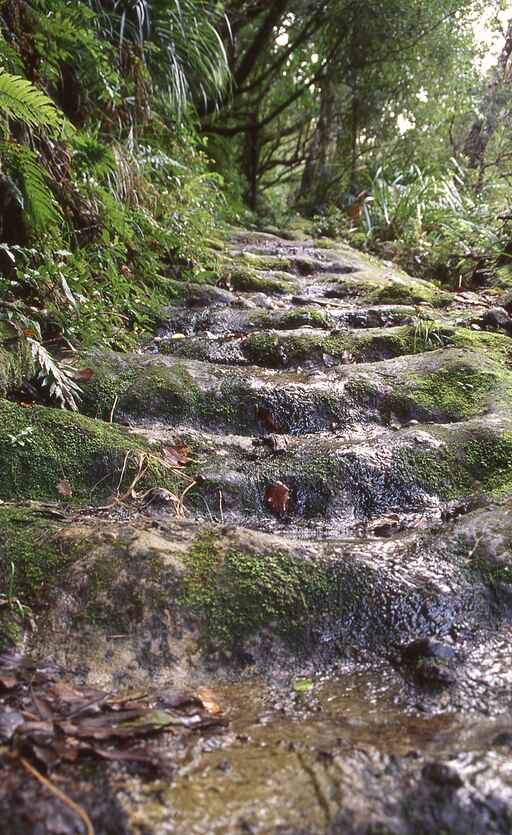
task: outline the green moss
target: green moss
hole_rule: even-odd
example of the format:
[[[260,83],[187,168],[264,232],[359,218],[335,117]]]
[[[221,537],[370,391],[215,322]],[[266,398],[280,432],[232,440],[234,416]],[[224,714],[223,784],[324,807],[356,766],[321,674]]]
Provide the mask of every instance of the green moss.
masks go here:
[[[260,276],[252,271],[240,269],[230,272],[227,281],[233,290],[241,292],[259,292],[280,295],[293,293],[295,287],[289,282],[276,278]]]
[[[278,256],[268,256],[246,252],[241,256],[241,260],[254,269],[262,271],[272,271],[276,270],[287,271],[291,270],[292,266],[290,259]]]
[[[473,485],[469,476],[460,462],[456,451],[450,449],[432,450],[415,450],[408,448],[399,451],[397,457],[397,467],[407,473],[410,481],[430,493],[438,496],[443,499],[449,499],[461,497],[469,494]]]
[[[305,326],[311,326],[317,328],[330,329],[335,326],[335,319],[324,311],[314,307],[306,307],[304,308],[297,308],[293,309],[279,317],[279,323],[274,324],[274,327],[279,327],[284,329],[291,328],[297,328]]]
[[[27,410],[7,401],[0,401],[0,455],[3,463],[0,487],[0,498],[8,500],[19,499],[59,499],[58,482],[68,480],[73,492],[72,502],[81,502],[112,495],[118,488],[127,487],[139,469],[140,456],[149,452],[149,447],[142,441],[134,438],[116,427],[78,415],[60,410],[35,406]],[[148,470],[143,485],[176,486],[154,456],[147,460]],[[125,471],[122,485],[119,484],[123,467]]]
[[[164,416],[172,419],[192,412],[199,396],[198,390],[186,368],[180,362],[170,367],[162,366],[151,366],[140,370],[123,394],[120,400],[120,408],[127,411],[131,415],[141,417],[148,415],[155,416]]]
[[[483,430],[479,433],[466,433],[462,430],[459,441],[437,450],[403,449],[398,453],[398,465],[410,473],[410,478],[423,488],[445,499],[457,498],[474,493],[480,493],[497,498],[512,495],[512,433],[498,433]]]
[[[80,549],[57,539],[55,535],[60,527],[56,522],[37,509],[10,505],[0,507],[0,588],[11,603],[0,610],[0,648],[8,644],[15,644],[22,638],[24,607],[29,606],[37,612],[44,603],[46,589],[55,585],[68,566],[80,556]],[[82,552],[88,548],[87,542],[83,542]]]
[[[482,433],[480,437],[474,437],[464,446],[464,464],[472,478],[480,482],[484,491],[495,496],[510,495],[512,491],[512,433],[505,433],[498,435]]]
[[[276,633],[293,641],[301,639],[309,623],[318,617],[321,601],[337,591],[326,564],[292,556],[283,552],[265,553],[243,553],[230,549],[215,532],[205,532],[197,540],[185,559],[186,572],[181,603],[202,621],[205,638],[229,647],[237,644],[271,624]]]
[[[418,342],[413,327],[405,327],[373,329],[369,332],[355,330],[341,334],[309,333],[283,333],[268,331],[249,334],[243,341],[242,348],[249,361],[260,366],[279,368],[299,364],[306,361],[321,361],[325,354],[340,362],[346,361],[347,353],[353,362],[368,362],[397,357],[439,348],[439,343],[431,342],[427,344]]]
[[[476,369],[463,363],[459,365],[451,364],[446,368],[412,380],[414,387],[412,394],[414,402],[451,420],[460,420],[481,414],[487,410],[491,393],[496,391],[499,385],[499,374]]]
[[[79,551],[69,547],[63,542],[56,539],[55,534],[59,529],[59,524],[41,510],[19,506],[6,505],[0,507],[0,535],[2,542],[0,553],[0,587],[32,606],[43,603],[42,591],[50,583],[55,584],[60,573],[79,556]],[[89,547],[84,543],[83,550]]]
[[[512,358],[512,342],[509,336],[504,334],[478,331],[462,327],[457,328],[443,328],[441,331],[447,341],[457,347],[463,347],[489,355],[506,365],[510,365]]]
[[[371,303],[380,304],[395,304],[406,305],[424,303],[430,304],[434,307],[442,307],[448,305],[452,300],[451,296],[447,293],[438,289],[433,285],[412,280],[410,282],[403,280],[400,282],[391,282],[386,286],[377,289],[370,293],[368,299]]]

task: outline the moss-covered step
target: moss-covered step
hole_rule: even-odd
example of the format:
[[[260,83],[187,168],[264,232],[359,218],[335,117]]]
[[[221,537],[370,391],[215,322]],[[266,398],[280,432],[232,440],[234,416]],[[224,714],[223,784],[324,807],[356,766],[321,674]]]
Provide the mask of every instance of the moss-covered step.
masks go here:
[[[429,424],[402,428],[355,432],[345,438],[332,433],[282,439],[275,435],[254,444],[250,438],[231,436],[224,440],[201,431],[175,434],[170,430],[161,430],[168,446],[184,442],[190,450],[202,478],[187,497],[187,510],[207,520],[213,512],[228,523],[268,530],[296,531],[305,537],[362,534],[375,518],[398,514],[392,529],[399,530],[414,526],[420,516],[424,524],[440,522],[447,502],[479,496],[501,497],[512,496],[512,417],[489,416],[470,420],[462,424],[435,425]],[[277,504],[271,500],[275,485],[285,485],[276,489]]]
[[[291,247],[284,255],[282,248],[271,248],[267,247],[263,249],[247,249],[242,252],[231,252],[231,257],[235,263],[244,264],[254,269],[269,272],[281,271],[294,273],[304,276],[308,276],[325,272],[340,275],[356,272],[362,265],[351,263],[346,259],[340,260],[333,260],[332,255],[325,250],[306,249],[298,254]]]
[[[388,305],[363,307],[355,307],[349,304],[305,304],[299,301],[292,306],[273,310],[268,310],[258,305],[250,308],[230,305],[206,305],[200,310],[191,306],[181,305],[168,308],[162,317],[155,344],[157,346],[169,336],[177,334],[191,336],[207,333],[218,335],[241,334],[263,329],[288,330],[310,327],[329,331],[339,327],[368,328],[394,326],[413,321],[418,313],[414,306],[396,306]]]
[[[509,365],[512,358],[512,341],[505,335],[484,333],[463,328],[450,327],[434,321],[416,320],[416,324],[406,326],[327,332],[311,328],[298,328],[290,331],[256,330],[244,336],[235,333],[231,338],[226,333],[216,338],[210,336],[181,339],[169,339],[158,343],[158,349],[163,354],[224,364],[255,365],[268,368],[295,368],[299,366],[320,366],[329,367],[342,363],[374,362],[390,358],[436,350],[444,346],[459,346],[480,350]]]
[[[489,355],[466,349],[448,348],[369,364],[340,366],[319,373],[275,372],[264,369],[214,365],[200,361],[148,355],[122,354],[91,354],[83,361],[95,371],[92,377],[84,386],[84,406],[94,415],[107,419],[113,408],[117,418],[145,422],[155,420],[170,424],[223,428],[241,432],[260,430],[295,434],[387,422],[397,419],[403,423],[409,420],[455,422],[501,409],[509,411],[512,395],[512,373]]]
[[[339,299],[344,300],[357,298],[365,305],[415,305],[422,304],[429,305],[435,308],[443,308],[454,302],[454,295],[427,281],[399,274],[392,271],[368,271],[342,277],[335,275],[331,276],[323,275],[321,280],[317,277],[307,288],[308,294],[312,296],[322,296],[329,299]]]
[[[252,267],[237,263],[224,267],[221,272],[221,284],[229,290],[247,293],[264,293],[268,295],[290,295],[297,291],[297,286],[294,281],[294,276],[283,271],[262,273]]]
[[[5,532],[4,571],[14,564],[13,596],[33,608],[39,628],[31,640],[32,648],[43,655],[51,654],[68,669],[78,665],[96,683],[179,682],[205,671],[225,670],[227,665],[252,664],[266,672],[292,667],[307,656],[327,660],[339,659],[356,648],[381,652],[421,634],[465,632],[483,637],[483,630],[499,617],[500,603],[488,593],[498,580],[493,552],[473,560],[474,537],[463,535],[468,525],[460,523],[444,534],[415,530],[392,540],[302,542],[286,536],[175,520],[160,523],[157,531],[152,520],[118,523],[92,520],[49,528],[46,536],[34,511],[0,508],[0,529]],[[30,550],[35,538],[41,539],[44,561]],[[498,561],[502,567],[511,559],[500,552]],[[511,530],[510,517],[503,532]],[[500,611],[507,609],[503,598]]]
[[[170,474],[158,451],[153,449],[144,441],[130,435],[127,431],[103,422],[62,410],[37,406],[25,408],[6,400],[0,400],[0,458],[2,462],[2,477],[0,481],[0,499],[10,501],[17,499],[59,500],[71,504],[96,503],[127,490],[137,474],[146,471],[139,483],[140,490],[158,485],[172,489],[178,488],[175,476]]]
[[[209,337],[199,337],[180,340],[169,340],[159,345],[160,352],[174,356],[227,364],[255,365],[268,368],[291,368],[307,365],[318,365],[327,367],[344,362],[375,361],[417,352],[422,348],[422,341],[414,339],[414,329],[402,328],[375,329],[368,332],[363,330],[330,334],[314,329],[298,329],[291,331],[255,331],[243,337],[236,336],[230,339],[223,336],[216,339]]]

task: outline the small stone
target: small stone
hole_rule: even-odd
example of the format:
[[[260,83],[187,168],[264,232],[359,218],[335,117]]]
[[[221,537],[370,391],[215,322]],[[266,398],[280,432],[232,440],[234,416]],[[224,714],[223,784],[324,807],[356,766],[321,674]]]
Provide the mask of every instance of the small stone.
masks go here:
[[[464,785],[463,781],[457,771],[452,766],[442,763],[433,762],[426,763],[422,770],[422,775],[424,779],[437,785],[454,789],[460,788]]]
[[[456,673],[453,665],[457,657],[456,650],[450,645],[427,638],[420,638],[401,648],[401,660],[420,684],[436,687],[448,687],[456,681]]]
[[[512,732],[502,732],[495,737],[492,741],[492,745],[502,747],[512,748]]]

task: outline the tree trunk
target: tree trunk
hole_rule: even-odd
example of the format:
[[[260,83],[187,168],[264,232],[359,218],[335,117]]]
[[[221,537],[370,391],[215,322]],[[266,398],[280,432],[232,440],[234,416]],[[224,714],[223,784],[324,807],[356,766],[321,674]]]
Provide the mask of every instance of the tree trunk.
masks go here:
[[[332,78],[324,78],[320,83],[320,112],[317,124],[308,152],[297,202],[300,207],[310,212],[323,206],[328,202],[329,190],[332,180],[332,162],[336,147],[338,127],[338,120],[336,102],[336,86]]]
[[[483,168],[487,147],[499,124],[500,115],[504,104],[504,98],[508,100],[508,95],[503,97],[503,87],[511,83],[511,70],[509,62],[512,51],[512,19],[508,26],[505,43],[492,78],[489,84],[481,106],[481,114],[473,123],[465,142],[463,151],[468,160],[469,168]]]

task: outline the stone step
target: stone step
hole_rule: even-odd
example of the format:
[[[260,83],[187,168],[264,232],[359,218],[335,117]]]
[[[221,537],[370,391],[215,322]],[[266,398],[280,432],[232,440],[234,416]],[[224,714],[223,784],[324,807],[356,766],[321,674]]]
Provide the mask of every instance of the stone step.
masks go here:
[[[265,431],[297,435],[328,430],[347,431],[358,425],[402,425],[411,420],[436,423],[457,422],[505,408],[512,389],[512,374],[490,355],[462,348],[445,349],[367,364],[342,366],[309,372],[275,371],[252,367],[240,368],[178,358],[137,354],[91,353],[82,360],[90,369],[91,380],[84,383],[84,405],[91,414],[107,418],[114,408],[116,418],[144,424],[151,421],[249,433]]]
[[[439,425],[428,424],[399,429],[362,429],[344,437],[335,432],[296,437],[269,434],[259,437],[207,435],[204,431],[149,429],[142,433],[160,446],[172,449],[186,447],[190,464],[182,470],[196,484],[187,494],[187,510],[192,517],[307,538],[350,536],[373,537],[401,536],[404,531],[438,525],[455,507],[461,510],[488,495],[500,495],[512,485],[512,442],[503,440],[510,437],[512,419],[492,417],[469,420],[465,424]],[[156,503],[155,512],[168,513],[169,505]]]

